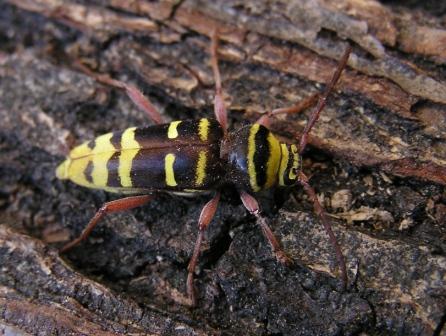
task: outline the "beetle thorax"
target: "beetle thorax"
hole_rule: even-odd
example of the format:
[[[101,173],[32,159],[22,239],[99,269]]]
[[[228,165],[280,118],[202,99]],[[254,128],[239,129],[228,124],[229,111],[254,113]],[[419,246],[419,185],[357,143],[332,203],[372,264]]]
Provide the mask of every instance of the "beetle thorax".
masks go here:
[[[299,157],[296,146],[280,143],[271,131],[261,125],[256,124],[245,126],[234,132],[230,133],[225,147],[229,149],[227,153],[228,171],[226,178],[227,182],[234,184],[240,189],[252,191],[256,192],[270,188],[276,185],[286,186],[294,184],[297,176],[297,170],[299,166]]]

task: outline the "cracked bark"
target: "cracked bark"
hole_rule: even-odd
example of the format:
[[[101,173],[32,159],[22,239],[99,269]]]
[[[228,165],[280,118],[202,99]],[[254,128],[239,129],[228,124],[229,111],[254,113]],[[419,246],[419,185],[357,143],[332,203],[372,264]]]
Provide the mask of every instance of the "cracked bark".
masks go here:
[[[209,334],[306,334],[367,333],[440,334],[445,320],[446,154],[446,79],[444,68],[446,57],[446,26],[442,14],[419,6],[401,7],[370,1],[223,1],[133,1],[83,2],[52,0],[11,0],[0,5],[0,114],[2,121],[0,148],[0,289],[1,330],[19,333],[148,334],[204,335]],[[184,308],[186,267],[195,239],[197,218],[206,198],[190,199],[162,197],[140,210],[108,216],[88,241],[64,256],[59,256],[56,248],[79,233],[101,203],[114,197],[54,180],[54,169],[68,146],[109,131],[147,123],[144,117],[123,94],[98,84],[75,69],[78,60],[95,70],[138,85],[162,110],[167,119],[197,118],[211,115],[213,84],[208,52],[211,27],[219,28],[222,41],[220,49],[223,84],[234,127],[258,117],[258,112],[289,105],[318,91],[329,79],[348,40],[354,47],[349,66],[310,138],[304,168],[333,219],[335,231],[346,256],[352,284],[347,292],[340,292],[332,249],[305,196],[299,190],[287,196],[272,193],[262,196],[262,205],[272,227],[297,265],[288,269],[277,264],[257,227],[228,189],[207,235],[197,285],[201,305],[194,311]],[[277,119],[271,126],[283,140],[292,141],[305,124],[307,114]]]

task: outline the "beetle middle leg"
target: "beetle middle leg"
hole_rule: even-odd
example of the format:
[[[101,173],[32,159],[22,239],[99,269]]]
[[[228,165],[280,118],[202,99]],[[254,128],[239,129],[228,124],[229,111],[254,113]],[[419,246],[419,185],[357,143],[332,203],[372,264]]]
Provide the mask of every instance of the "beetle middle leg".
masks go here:
[[[215,196],[204,206],[202,210],[199,218],[198,225],[199,230],[193,253],[188,266],[187,289],[187,293],[189,297],[191,305],[194,306],[196,305],[196,299],[193,281],[195,269],[198,262],[200,251],[201,244],[204,237],[204,233],[209,224],[213,218],[217,209],[218,204],[220,199],[220,192],[217,192]]]
[[[60,249],[60,253],[63,253],[70,249],[84,240],[88,237],[93,229],[106,214],[116,212],[128,210],[141,206],[151,201],[155,197],[152,195],[142,195],[138,196],[133,196],[120,199],[105,203],[96,213],[82,232],[80,236],[65,245]]]
[[[211,41],[211,63],[213,71],[215,83],[214,113],[216,118],[219,122],[223,130],[225,135],[227,134],[227,124],[228,126],[227,117],[227,111],[224,104],[223,94],[221,81],[221,77],[218,64],[218,57],[217,53],[218,47],[218,33],[215,29],[212,34]]]

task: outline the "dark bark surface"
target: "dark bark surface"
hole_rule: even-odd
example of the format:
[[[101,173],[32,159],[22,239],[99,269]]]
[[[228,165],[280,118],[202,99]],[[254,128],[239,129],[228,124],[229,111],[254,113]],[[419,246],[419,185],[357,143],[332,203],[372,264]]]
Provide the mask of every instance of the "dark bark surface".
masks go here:
[[[0,306],[0,331],[15,334],[31,334],[280,335],[390,334],[419,335],[444,334],[446,299],[446,33],[445,8],[412,2],[406,7],[397,7],[393,2],[308,0],[302,1],[118,1],[11,0],[0,3]],[[71,146],[106,132],[149,123],[123,92],[101,85],[78,70],[79,62],[98,72],[138,85],[161,110],[166,120],[212,116],[213,80],[209,60],[209,36],[216,26],[221,36],[220,56],[223,85],[233,127],[256,120],[259,112],[290,105],[321,90],[332,74],[348,40],[354,49],[349,65],[310,137],[310,146],[305,154],[304,168],[329,214],[347,261],[350,279],[348,291],[342,291],[334,252],[303,190],[274,191],[259,196],[266,217],[295,264],[288,268],[277,263],[254,219],[247,214],[233,190],[225,190],[220,207],[207,233],[196,281],[200,305],[195,309],[187,308],[185,292],[186,268],[193,249],[201,208],[210,197],[186,198],[163,195],[141,209],[107,216],[87,241],[64,255],[58,255],[58,247],[80,233],[99,206],[117,196],[85,189],[56,179],[53,171]],[[276,119],[270,127],[284,140],[292,141],[305,125],[307,113]]]

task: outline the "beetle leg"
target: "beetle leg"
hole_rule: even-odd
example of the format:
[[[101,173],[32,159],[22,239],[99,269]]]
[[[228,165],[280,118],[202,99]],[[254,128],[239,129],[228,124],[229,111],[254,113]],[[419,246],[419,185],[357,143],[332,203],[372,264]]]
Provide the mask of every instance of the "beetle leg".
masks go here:
[[[314,210],[320,219],[329,237],[331,243],[335,250],[338,265],[340,269],[344,288],[345,289],[347,288],[348,280],[345,259],[335,236],[332,230],[331,225],[327,218],[325,211],[319,202],[316,194],[314,189],[309,185],[308,178],[300,171],[298,181],[303,187],[307,194],[313,202]]]
[[[213,71],[215,83],[214,113],[216,118],[219,122],[224,131],[225,135],[227,132],[227,111],[224,104],[223,96],[222,91],[221,78],[218,63],[218,57],[217,53],[218,47],[218,34],[217,30],[214,30],[211,37],[211,63]]]
[[[199,218],[198,225],[199,230],[193,253],[188,266],[187,289],[187,293],[190,300],[191,306],[196,306],[196,299],[193,281],[194,279],[194,274],[200,253],[200,249],[201,245],[204,235],[206,229],[213,218],[217,209],[220,197],[220,192],[217,192],[215,196],[204,206],[202,210]]]
[[[300,113],[306,109],[311,106],[317,101],[320,94],[316,93],[306,98],[291,106],[282,108],[275,109],[271,111],[263,113],[261,117],[255,123],[260,124],[266,127],[269,127],[270,119],[275,116],[282,114],[295,114]]]
[[[137,106],[146,113],[149,118],[156,124],[161,124],[165,122],[161,114],[160,113],[147,97],[145,97],[141,91],[136,87],[132,85],[112,78],[106,74],[99,74],[94,72],[90,69],[84,65],[77,61],[76,67],[89,76],[93,78],[97,81],[103,84],[111,86],[125,91],[128,96],[133,102]]]
[[[256,217],[257,221],[261,228],[264,235],[269,242],[273,252],[277,260],[282,263],[288,265],[292,264],[292,260],[286,255],[281,246],[279,242],[267,224],[265,218],[260,215],[260,209],[257,201],[254,197],[247,193],[241,190],[240,195],[241,199],[245,207],[250,213]]]
[[[142,195],[138,196],[127,197],[120,199],[105,203],[96,213],[82,232],[80,236],[63,246],[60,250],[61,254],[65,252],[81,242],[86,239],[94,228],[98,223],[102,217],[103,217],[108,213],[110,213],[128,210],[137,207],[141,206],[148,202],[152,200],[154,196],[150,195]]]
[[[314,110],[311,114],[302,134],[301,137],[299,149],[299,153],[302,154],[306,146],[308,138],[309,133],[319,117],[321,112],[326,104],[326,101],[329,95],[338,81],[340,77],[342,72],[346,65],[350,54],[352,49],[350,44],[346,49],[341,59],[338,64],[338,66],[329,83],[326,87],[324,92],[319,98],[317,105]]]
[[[150,101],[139,89],[132,85],[121,82],[118,83],[122,83],[127,94],[136,105],[147,114],[150,119],[156,124],[162,124],[165,122],[161,114],[156,108]]]

